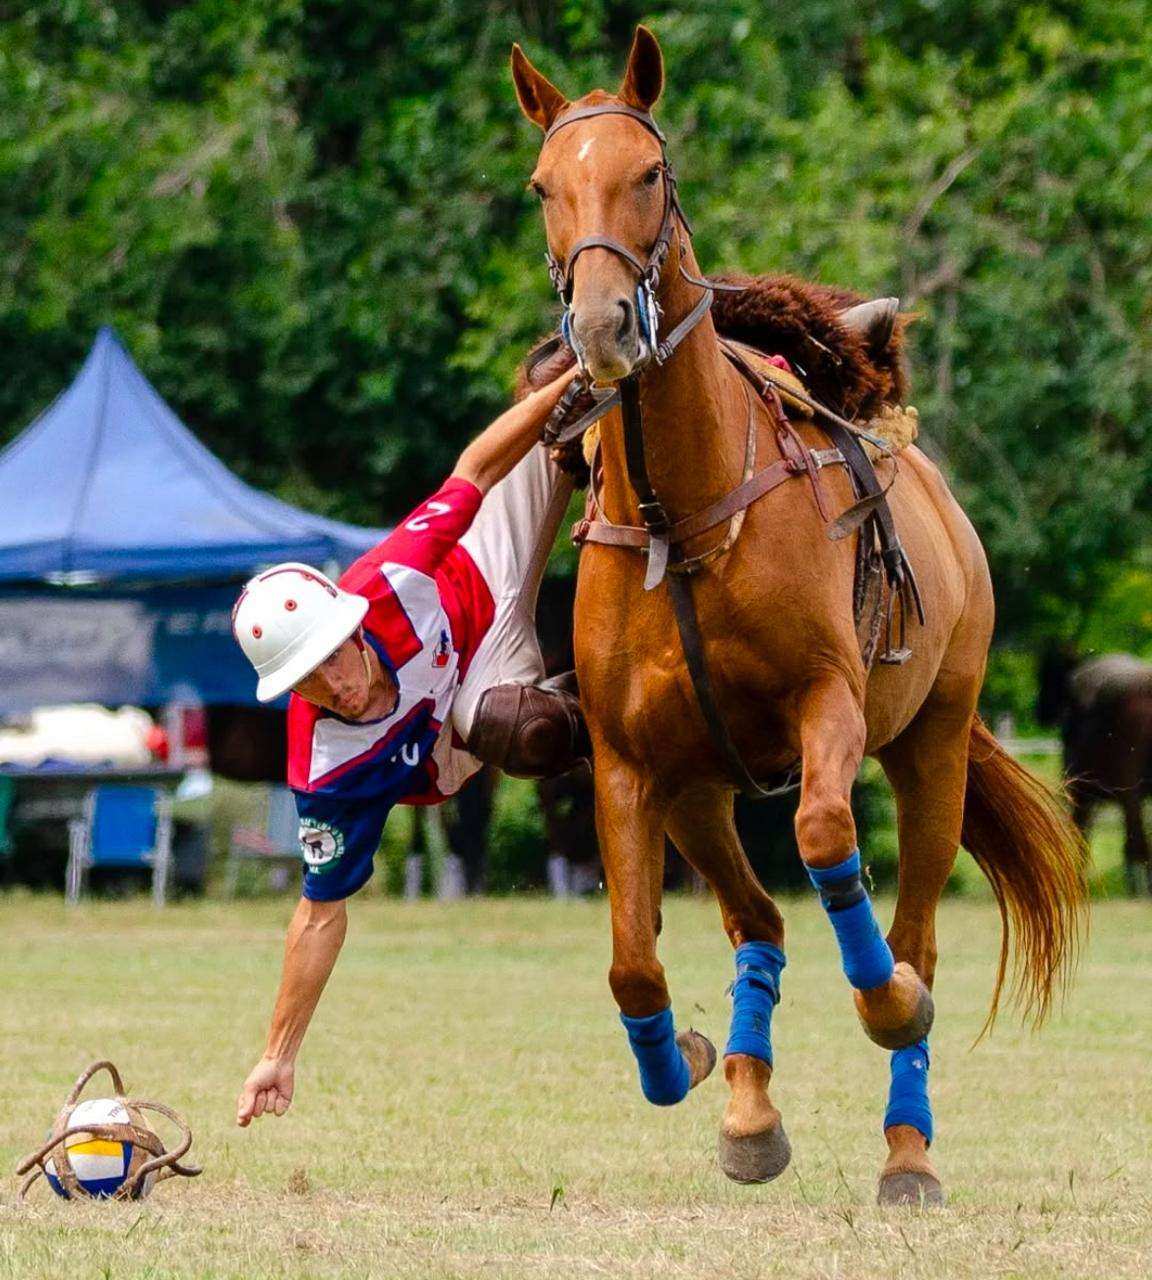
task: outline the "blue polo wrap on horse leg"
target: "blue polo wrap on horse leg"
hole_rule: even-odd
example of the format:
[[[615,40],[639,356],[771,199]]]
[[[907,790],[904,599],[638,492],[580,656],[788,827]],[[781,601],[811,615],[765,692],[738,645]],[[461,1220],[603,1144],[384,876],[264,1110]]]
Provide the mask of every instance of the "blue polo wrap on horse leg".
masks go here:
[[[725,1050],[725,1055],[742,1054],[757,1058],[772,1065],[771,1026],[772,1013],[780,997],[780,976],[786,964],[785,954],[771,943],[750,940],[735,950],[736,977],[732,986],[733,1008],[729,1037]]]
[[[884,985],[892,976],[894,969],[893,955],[877,924],[869,896],[861,880],[861,864],[859,851],[855,850],[844,861],[832,867],[808,868],[809,877],[819,892],[839,944],[844,972],[852,986],[860,991]]]
[[[630,1045],[638,1064],[642,1091],[648,1101],[659,1106],[673,1105],[681,1101],[688,1093],[691,1081],[689,1066],[675,1039],[673,1014],[671,1007],[648,1017],[631,1018],[621,1013],[621,1020],[627,1031]]]
[[[927,1039],[923,1039],[915,1044],[892,1052],[890,1066],[891,1078],[887,1108],[884,1119],[884,1129],[897,1125],[908,1125],[917,1129],[930,1144],[933,1138],[933,1118],[928,1093],[928,1076],[930,1061]]]

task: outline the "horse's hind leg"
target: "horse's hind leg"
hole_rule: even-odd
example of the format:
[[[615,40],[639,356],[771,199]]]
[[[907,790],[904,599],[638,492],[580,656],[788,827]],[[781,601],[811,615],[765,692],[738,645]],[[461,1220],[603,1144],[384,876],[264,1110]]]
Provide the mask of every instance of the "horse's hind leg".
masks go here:
[[[899,835],[899,884],[897,902],[888,940],[896,960],[910,963],[930,989],[933,983],[937,956],[935,922],[937,906],[956,857],[962,826],[967,773],[969,726],[975,706],[976,688],[963,686],[946,693],[939,687],[901,736],[878,755],[896,795]],[[926,1041],[892,1055],[892,1085],[884,1125],[889,1154],[880,1177],[879,1199],[882,1204],[943,1203],[943,1192],[927,1149],[932,1139],[932,1118],[927,1089],[928,1054]]]
[[[861,874],[861,860],[850,802],[851,789],[862,759],[865,740],[864,714],[844,678],[832,673],[805,690],[800,701],[799,727],[803,769],[801,797],[795,821],[799,851],[833,928],[861,1022],[870,1038],[885,1048],[896,1049],[917,1043],[929,1032],[933,1015],[932,996],[909,963],[896,961],[879,930]]]
[[[720,905],[723,925],[736,951],[737,978],[733,988],[733,1020],[724,1063],[730,1095],[723,1119],[719,1142],[719,1161],[724,1172],[735,1181],[746,1183],[767,1182],[782,1173],[790,1160],[790,1148],[779,1113],[769,1098],[768,1087],[772,1072],[771,1013],[779,997],[779,980],[783,962],[784,927],[779,910],[756,878],[742,848],[733,821],[731,793],[712,787],[682,794],[667,816],[667,830],[680,852],[711,885]]]
[[[663,807],[640,772],[605,747],[597,747],[595,776],[597,829],[610,900],[613,950],[609,981],[639,1069],[642,1092],[654,1105],[672,1105],[709,1074],[715,1063],[715,1051],[705,1037],[695,1032],[675,1033],[670,1000],[663,969],[655,953],[659,926],[664,843]]]

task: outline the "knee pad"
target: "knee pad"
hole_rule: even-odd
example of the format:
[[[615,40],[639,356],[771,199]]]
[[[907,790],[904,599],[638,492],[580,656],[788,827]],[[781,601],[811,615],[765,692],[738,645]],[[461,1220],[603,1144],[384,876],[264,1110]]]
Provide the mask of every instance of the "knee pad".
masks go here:
[[[487,690],[479,701],[467,748],[480,759],[515,777],[534,778],[550,777],[565,772],[590,755],[590,746],[578,700],[571,694],[560,689],[508,684],[495,686]]]

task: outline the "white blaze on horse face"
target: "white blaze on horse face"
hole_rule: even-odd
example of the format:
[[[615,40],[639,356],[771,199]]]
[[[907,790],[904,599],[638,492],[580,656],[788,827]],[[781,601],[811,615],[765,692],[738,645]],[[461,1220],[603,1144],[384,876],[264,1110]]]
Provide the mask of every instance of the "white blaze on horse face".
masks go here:
[[[587,158],[592,148],[594,142],[594,138],[590,137],[584,141],[579,150],[576,157],[578,162],[584,162]]]

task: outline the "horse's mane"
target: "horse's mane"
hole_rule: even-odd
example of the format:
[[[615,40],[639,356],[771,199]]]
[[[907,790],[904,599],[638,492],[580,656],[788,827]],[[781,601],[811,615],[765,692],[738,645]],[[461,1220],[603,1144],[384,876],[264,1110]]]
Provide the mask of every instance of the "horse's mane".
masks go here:
[[[721,276],[713,277],[721,283],[739,283],[745,287],[738,293],[717,291],[711,313],[719,334],[769,354],[784,356],[814,396],[849,419],[869,420],[886,404],[902,405],[908,392],[904,364],[904,331],[909,317],[899,316],[889,339],[876,347],[866,336],[842,325],[838,313],[864,300],[853,291],[806,282],[790,276]],[[575,361],[574,353],[554,334],[534,344],[519,372],[516,399],[557,377]]]

